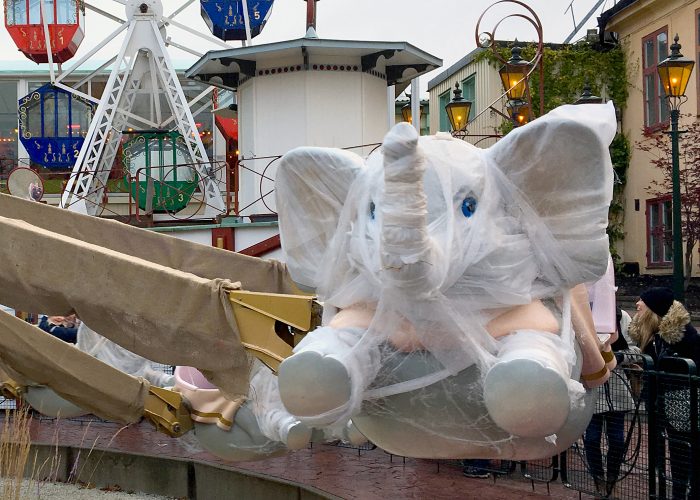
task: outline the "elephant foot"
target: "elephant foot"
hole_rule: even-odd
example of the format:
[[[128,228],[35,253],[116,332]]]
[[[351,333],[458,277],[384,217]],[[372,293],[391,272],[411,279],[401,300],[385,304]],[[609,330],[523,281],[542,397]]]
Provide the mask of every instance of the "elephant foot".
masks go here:
[[[307,447],[311,440],[312,434],[312,429],[301,423],[296,423],[289,428],[286,440],[286,445],[288,449],[293,450],[301,449]]]
[[[346,441],[355,446],[360,446],[368,442],[368,440],[354,424],[351,420],[347,425],[344,431],[344,436]]]
[[[351,399],[351,379],[347,369],[341,362],[334,358],[322,355],[313,351],[302,351],[284,360],[280,365],[278,374],[280,397],[285,407],[290,413],[299,417],[313,417],[322,415],[344,405]]]
[[[559,431],[567,420],[570,409],[570,400],[567,382],[562,375],[542,362],[534,359],[517,358],[506,361],[497,362],[488,372],[485,378],[483,388],[485,405],[491,417],[498,426],[515,436],[528,437],[547,437]]]

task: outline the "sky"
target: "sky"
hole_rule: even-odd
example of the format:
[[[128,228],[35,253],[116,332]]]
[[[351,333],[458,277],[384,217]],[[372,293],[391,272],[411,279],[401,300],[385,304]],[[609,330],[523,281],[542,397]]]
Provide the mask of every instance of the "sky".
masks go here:
[[[523,8],[511,2],[503,2],[488,9],[495,0],[322,0],[317,3],[317,31],[320,38],[347,40],[388,41],[405,41],[443,60],[443,67],[433,71],[420,79],[421,95],[427,95],[427,82],[475,48],[475,28],[480,15],[487,10],[481,22],[480,31],[492,31],[500,19],[512,14],[530,14]],[[573,40],[586,36],[586,28],[596,28],[596,18],[601,11],[612,7],[616,0],[521,0],[533,10],[541,20],[545,42],[555,43],[563,41],[574,29],[571,8],[578,24],[598,2],[602,3]],[[305,33],[306,5],[305,0],[276,0],[268,22],[261,34],[252,40],[254,45],[299,38]],[[86,16],[86,37],[73,60],[87,52],[117,28],[118,24],[88,9]],[[536,31],[526,19],[512,17],[501,22],[496,31],[496,39],[532,41],[537,39]],[[0,28],[0,47],[8,49],[0,51],[0,69],[40,69],[16,50],[6,30]],[[202,53],[220,48],[216,45],[170,25],[166,34],[176,42],[191,47]],[[202,33],[210,34],[199,12],[199,2],[195,1],[174,19]],[[91,4],[124,19],[123,0],[86,0]],[[197,57],[171,47],[171,57],[179,68],[187,68],[196,62]],[[118,38],[94,56],[96,61],[106,61],[118,52],[121,42]],[[165,15],[169,14],[183,4],[185,0],[163,0]],[[231,47],[239,47],[241,42],[228,42]],[[63,67],[72,66],[70,60]]]

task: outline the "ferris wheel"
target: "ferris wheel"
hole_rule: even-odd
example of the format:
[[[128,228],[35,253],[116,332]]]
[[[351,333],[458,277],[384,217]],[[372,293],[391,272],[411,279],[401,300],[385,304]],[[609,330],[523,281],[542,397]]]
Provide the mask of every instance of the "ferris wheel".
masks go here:
[[[227,209],[221,191],[221,178],[206,152],[191,106],[201,106],[213,88],[208,88],[188,102],[167,49],[173,47],[198,57],[202,54],[165,33],[167,28],[197,36],[202,42],[201,47],[231,48],[223,40],[249,40],[261,31],[270,15],[273,0],[200,0],[201,14],[211,34],[194,29],[191,22],[180,22],[175,18],[196,0],[186,0],[170,14],[164,15],[162,0],[111,0],[124,7],[126,15],[122,18],[82,0],[5,0],[5,25],[20,50],[32,61],[49,64],[50,83],[19,100],[19,136],[33,161],[49,168],[70,168],[71,172],[61,198],[61,207],[94,216],[100,213],[108,180],[117,155],[124,153],[122,135],[138,131],[164,136],[155,142],[145,141],[141,156],[147,159],[138,163],[137,141],[130,141],[128,164],[140,165],[140,171],[156,176],[155,181],[167,187],[154,189],[152,177],[140,187],[150,198],[155,193],[181,197],[196,188],[201,196],[202,218],[213,218]],[[118,23],[119,27],[90,49],[65,70],[62,65],[75,55],[84,38],[86,10]],[[84,89],[98,75],[108,71],[109,76],[99,100]],[[117,55],[104,61],[104,48],[119,38],[122,42]],[[154,154],[148,144],[170,147],[171,152]],[[171,158],[184,166],[163,164],[163,158]],[[171,201],[163,206],[185,206]]]

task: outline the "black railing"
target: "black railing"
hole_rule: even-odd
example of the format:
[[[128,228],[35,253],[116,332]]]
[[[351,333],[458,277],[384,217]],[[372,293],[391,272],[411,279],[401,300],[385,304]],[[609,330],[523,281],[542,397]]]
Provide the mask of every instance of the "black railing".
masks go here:
[[[618,364],[607,383],[596,390],[597,401],[594,416],[585,434],[561,455],[547,459],[515,462],[493,460],[483,470],[491,474],[495,481],[498,477],[518,475],[534,482],[552,483],[560,480],[566,487],[597,498],[628,500],[639,499],[700,499],[700,427],[698,405],[700,398],[700,378],[692,361],[678,358],[663,360],[658,369],[654,369],[651,359],[645,355],[618,355]],[[436,463],[453,467],[461,467],[460,460],[440,460]]]

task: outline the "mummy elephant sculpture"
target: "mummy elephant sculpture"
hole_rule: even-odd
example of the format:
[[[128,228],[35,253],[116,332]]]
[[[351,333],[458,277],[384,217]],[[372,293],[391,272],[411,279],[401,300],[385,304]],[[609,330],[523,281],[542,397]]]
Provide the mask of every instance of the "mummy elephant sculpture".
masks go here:
[[[608,105],[563,106],[508,134],[489,149],[481,149],[445,134],[419,137],[409,124],[397,124],[386,136],[381,147],[366,159],[341,149],[301,147],[282,157],[276,177],[276,197],[282,245],[291,274],[298,285],[315,291],[324,305],[323,325],[306,336],[279,368],[279,392],[285,408],[311,427],[345,425],[350,419],[368,439],[390,452],[406,456],[433,458],[530,458],[550,456],[569,446],[585,429],[593,410],[590,388],[606,380],[608,367],[588,320],[590,313],[583,285],[604,275],[608,262],[607,213],[612,196],[613,174],[608,147],[617,129],[614,108]]]

